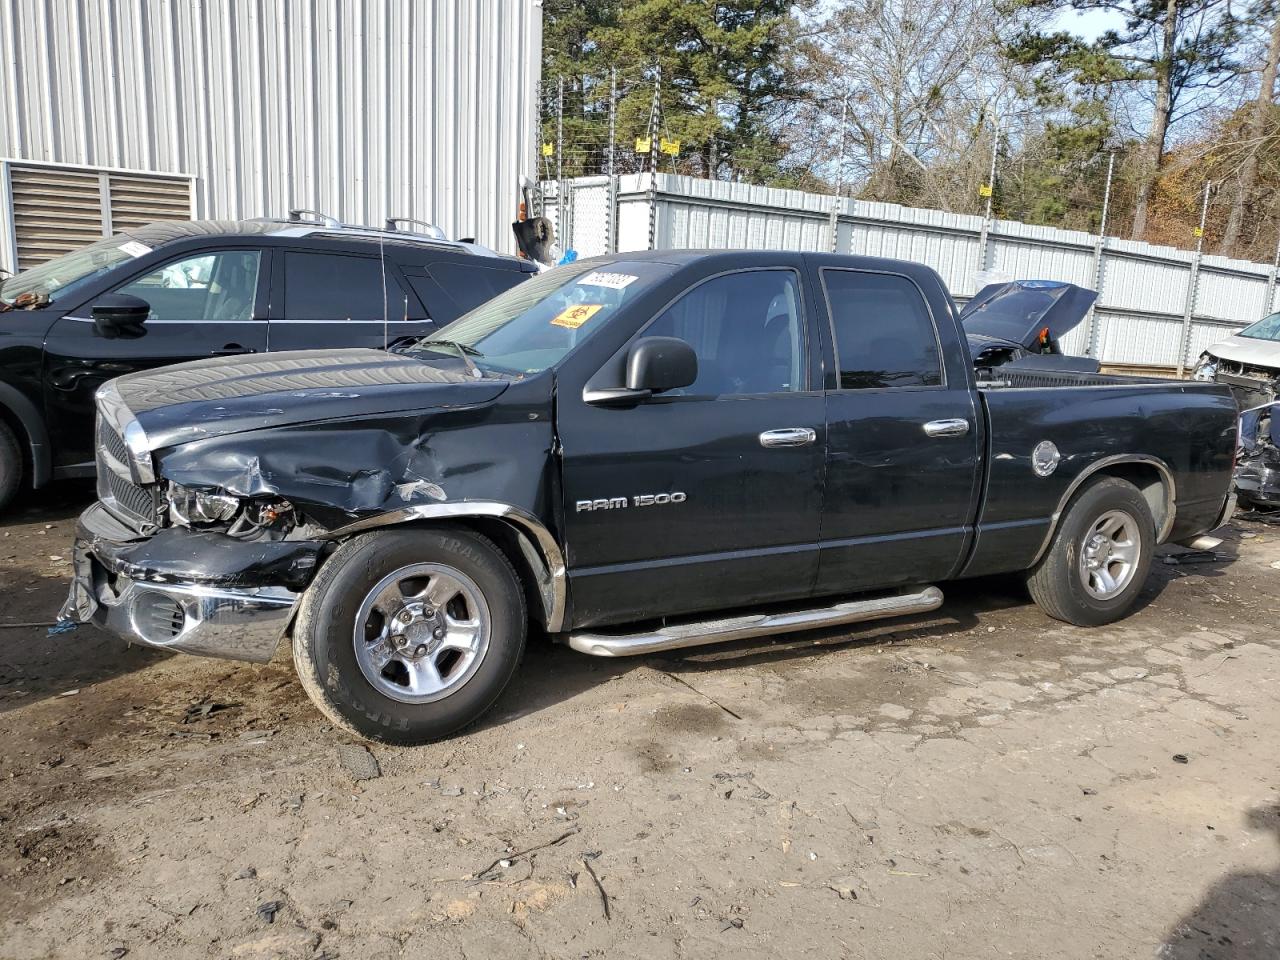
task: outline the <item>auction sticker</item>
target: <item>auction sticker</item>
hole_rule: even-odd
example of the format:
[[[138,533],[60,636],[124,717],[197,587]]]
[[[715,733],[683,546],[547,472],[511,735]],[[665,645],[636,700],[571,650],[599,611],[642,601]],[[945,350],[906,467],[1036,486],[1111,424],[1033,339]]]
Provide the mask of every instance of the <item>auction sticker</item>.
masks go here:
[[[621,290],[637,280],[637,276],[623,273],[595,271],[581,278],[576,282],[580,285],[589,285]]]
[[[152,251],[152,248],[136,240],[130,240],[120,244],[120,250],[134,258],[143,256]]]
[[[578,328],[603,308],[603,304],[580,304],[565,309],[550,320],[551,324],[573,329]]]

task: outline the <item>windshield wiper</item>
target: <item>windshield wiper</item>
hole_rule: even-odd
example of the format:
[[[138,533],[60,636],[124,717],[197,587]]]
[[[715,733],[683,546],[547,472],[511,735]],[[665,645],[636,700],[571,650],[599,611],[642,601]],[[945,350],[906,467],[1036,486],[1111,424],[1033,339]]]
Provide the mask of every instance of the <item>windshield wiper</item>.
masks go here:
[[[477,379],[484,379],[483,373],[471,358],[472,356],[483,357],[483,353],[475,348],[457,341],[444,339],[426,339],[418,342],[418,346],[428,347],[433,346],[442,346],[454,348],[472,376]]]

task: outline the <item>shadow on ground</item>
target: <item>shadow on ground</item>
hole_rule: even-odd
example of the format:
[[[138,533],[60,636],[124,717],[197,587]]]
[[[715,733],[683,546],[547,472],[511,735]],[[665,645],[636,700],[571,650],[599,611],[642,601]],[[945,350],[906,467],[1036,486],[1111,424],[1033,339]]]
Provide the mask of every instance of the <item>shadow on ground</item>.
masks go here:
[[[1157,954],[1160,960],[1258,960],[1280,957],[1280,864],[1269,872],[1237,872],[1228,875],[1214,885],[1196,908],[1176,925]],[[1270,832],[1280,843],[1280,806],[1253,809],[1246,819],[1251,830]]]

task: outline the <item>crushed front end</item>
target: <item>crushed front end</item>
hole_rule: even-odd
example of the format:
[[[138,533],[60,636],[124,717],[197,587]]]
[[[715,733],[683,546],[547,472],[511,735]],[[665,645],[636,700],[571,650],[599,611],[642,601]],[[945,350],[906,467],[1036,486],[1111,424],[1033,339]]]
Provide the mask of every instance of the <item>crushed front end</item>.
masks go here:
[[[99,392],[97,432],[98,501],[80,515],[73,552],[74,581],[59,618],[83,623],[91,621],[134,642],[158,648],[210,656],[265,662],[271,658],[289,623],[297,597],[312,578],[325,545],[289,502],[277,497],[232,497],[218,491],[187,488],[158,478],[143,430],[110,384]]]
[[[1280,402],[1271,402],[1244,411],[1241,416],[1239,435],[1240,441],[1235,474],[1235,487],[1241,506],[1254,505],[1266,507],[1280,507],[1280,425],[1276,415],[1280,410]]]

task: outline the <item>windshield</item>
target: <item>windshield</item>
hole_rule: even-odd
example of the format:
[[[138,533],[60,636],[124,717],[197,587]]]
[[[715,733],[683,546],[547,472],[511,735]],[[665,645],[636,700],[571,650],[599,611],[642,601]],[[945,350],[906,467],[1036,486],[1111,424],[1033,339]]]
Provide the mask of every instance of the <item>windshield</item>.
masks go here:
[[[121,263],[149,252],[151,248],[124,234],[117,234],[41,264],[4,280],[0,288],[0,298],[10,304],[25,293],[31,295],[33,305],[55,302],[88,281]]]
[[[1260,320],[1239,331],[1238,336],[1261,340],[1280,341],[1280,313],[1275,313]]]
[[[451,344],[458,344],[479,370],[518,377],[535,374],[549,368],[608,321],[621,306],[632,301],[675,268],[669,264],[644,261],[617,261],[603,265],[573,264],[548,271],[518,285],[473,310],[415,344],[409,351],[457,355]]]

